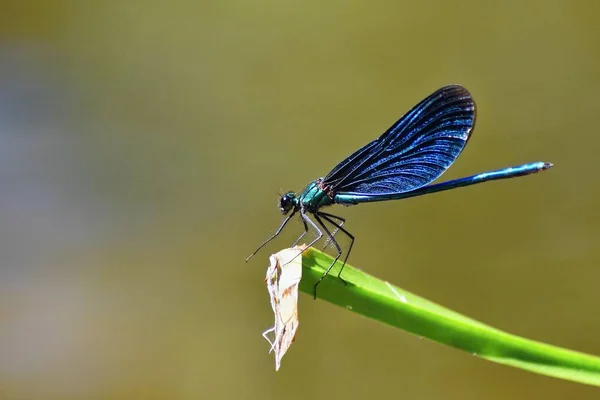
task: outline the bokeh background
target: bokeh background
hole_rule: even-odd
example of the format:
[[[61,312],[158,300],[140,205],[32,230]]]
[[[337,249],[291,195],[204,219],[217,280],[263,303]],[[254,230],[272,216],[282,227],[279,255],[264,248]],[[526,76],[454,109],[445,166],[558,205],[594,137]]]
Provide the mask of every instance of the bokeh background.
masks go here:
[[[600,351],[600,207],[599,178],[600,8],[596,1],[403,1],[250,2],[242,1],[24,1],[2,2],[0,25],[0,399],[303,399],[375,397],[413,399],[598,399],[599,390],[498,365],[416,337],[302,295],[298,336],[278,373],[261,333],[273,323],[264,280],[269,254],[289,245],[302,226],[298,223],[247,265],[244,260],[282,221],[276,206],[278,190],[299,189],[380,133],[417,102],[444,84],[461,83],[473,93],[479,107],[477,129],[468,147],[444,178],[453,178],[528,161],[552,161],[556,167],[542,174],[406,200],[338,210],[357,239],[350,263],[417,294],[509,332],[598,355]]]

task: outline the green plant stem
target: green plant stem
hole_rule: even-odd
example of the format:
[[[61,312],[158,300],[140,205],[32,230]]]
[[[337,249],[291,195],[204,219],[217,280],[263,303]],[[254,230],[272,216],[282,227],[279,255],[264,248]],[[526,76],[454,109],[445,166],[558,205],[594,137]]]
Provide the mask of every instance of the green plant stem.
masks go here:
[[[376,278],[348,265],[344,268],[342,278],[347,282],[346,286],[337,276],[342,263],[338,262],[318,286],[317,298],[327,301],[368,317],[399,328],[419,336],[459,349],[488,360],[545,375],[591,385],[600,386],[600,357],[593,356],[524,338],[496,329],[438,305]],[[302,254],[303,275],[299,289],[313,297],[313,287],[333,260],[330,256],[311,248]]]

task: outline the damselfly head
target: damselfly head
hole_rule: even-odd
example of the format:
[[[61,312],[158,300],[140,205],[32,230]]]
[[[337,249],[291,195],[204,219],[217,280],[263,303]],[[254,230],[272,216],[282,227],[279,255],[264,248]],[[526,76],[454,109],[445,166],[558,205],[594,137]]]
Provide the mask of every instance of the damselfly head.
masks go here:
[[[296,194],[292,192],[288,192],[280,197],[279,202],[279,207],[281,211],[284,215],[288,214],[295,206],[297,202],[296,195]]]

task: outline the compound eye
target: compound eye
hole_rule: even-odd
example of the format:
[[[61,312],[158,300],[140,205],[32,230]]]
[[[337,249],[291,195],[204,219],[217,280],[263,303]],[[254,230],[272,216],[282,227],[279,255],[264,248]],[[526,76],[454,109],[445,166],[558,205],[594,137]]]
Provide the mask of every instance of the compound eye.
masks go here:
[[[290,211],[293,207],[293,200],[290,196],[286,194],[281,197],[280,202],[280,208],[282,212],[286,213]]]

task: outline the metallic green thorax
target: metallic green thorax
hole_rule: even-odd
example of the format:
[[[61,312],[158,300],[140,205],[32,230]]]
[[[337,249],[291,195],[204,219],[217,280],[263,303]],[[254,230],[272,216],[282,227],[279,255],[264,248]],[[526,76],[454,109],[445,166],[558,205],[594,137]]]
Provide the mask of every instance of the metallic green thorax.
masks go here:
[[[330,205],[334,202],[328,195],[320,186],[320,178],[310,183],[301,194],[299,200],[301,205],[306,211],[311,212],[316,212],[319,208],[325,206]]]

